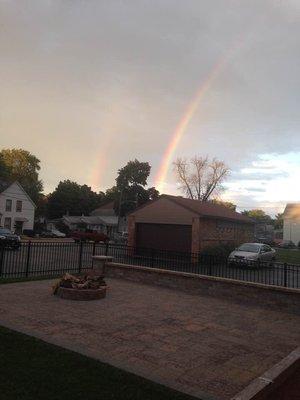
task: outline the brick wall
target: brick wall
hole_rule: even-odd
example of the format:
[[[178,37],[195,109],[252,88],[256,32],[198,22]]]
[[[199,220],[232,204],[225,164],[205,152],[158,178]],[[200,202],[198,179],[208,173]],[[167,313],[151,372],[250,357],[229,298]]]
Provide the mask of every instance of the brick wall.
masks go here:
[[[121,278],[132,281],[163,286],[202,296],[208,295],[240,303],[256,305],[276,310],[283,310],[289,313],[300,314],[300,291],[296,289],[292,289],[265,285],[257,283],[252,283],[215,277],[152,268],[122,264],[112,263],[106,263],[106,277]]]
[[[196,252],[196,244],[198,241],[198,251],[200,251],[207,247],[214,246],[220,244],[228,243],[239,244],[245,242],[252,241],[254,236],[254,229],[252,225],[242,223],[238,223],[220,219],[200,218],[198,225],[194,220],[193,228],[195,224],[195,229],[192,231],[199,235],[199,238],[193,238],[193,247]]]

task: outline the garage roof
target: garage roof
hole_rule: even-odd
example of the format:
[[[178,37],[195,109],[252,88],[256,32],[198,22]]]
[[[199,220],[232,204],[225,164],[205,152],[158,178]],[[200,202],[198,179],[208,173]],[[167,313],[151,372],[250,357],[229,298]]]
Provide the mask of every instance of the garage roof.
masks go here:
[[[243,222],[250,223],[254,223],[253,220],[233,210],[232,210],[225,206],[219,204],[215,204],[210,202],[203,202],[198,200],[194,200],[176,196],[167,195],[163,195],[160,197],[165,197],[179,205],[192,211],[200,216],[217,217],[226,219],[237,220]]]
[[[176,204],[193,213],[203,217],[219,218],[224,219],[237,221],[247,223],[255,223],[252,219],[228,208],[228,207],[210,202],[201,202],[203,201],[189,199],[177,196],[167,195],[163,194],[156,200],[154,202],[148,203],[136,210],[137,211],[161,199],[166,199]],[[135,211],[131,214],[134,215]]]

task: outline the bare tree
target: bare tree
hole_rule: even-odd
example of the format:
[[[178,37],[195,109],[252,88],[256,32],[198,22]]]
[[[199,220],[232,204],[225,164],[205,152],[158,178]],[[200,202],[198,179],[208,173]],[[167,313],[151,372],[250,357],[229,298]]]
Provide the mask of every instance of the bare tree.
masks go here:
[[[202,157],[196,156],[189,160],[183,158],[179,158],[173,163],[176,176],[181,189],[189,198],[203,201],[207,201],[218,194],[222,188],[222,184],[223,182],[229,174],[229,169],[224,162],[216,159],[209,160],[208,157]]]

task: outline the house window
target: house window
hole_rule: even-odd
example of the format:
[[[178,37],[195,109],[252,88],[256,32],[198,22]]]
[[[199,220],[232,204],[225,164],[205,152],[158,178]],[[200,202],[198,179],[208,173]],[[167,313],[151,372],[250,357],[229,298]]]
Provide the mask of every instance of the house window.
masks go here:
[[[9,229],[10,231],[11,227],[11,219],[10,217],[6,217],[4,220],[4,228]]]
[[[21,200],[17,200],[16,203],[16,212],[21,212],[22,210],[22,201]]]
[[[12,210],[12,200],[10,199],[6,199],[6,210],[7,212],[11,212]]]

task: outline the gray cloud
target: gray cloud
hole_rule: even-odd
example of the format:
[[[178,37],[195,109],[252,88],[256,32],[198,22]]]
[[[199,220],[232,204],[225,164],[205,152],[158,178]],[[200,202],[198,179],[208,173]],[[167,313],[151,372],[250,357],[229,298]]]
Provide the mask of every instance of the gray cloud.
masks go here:
[[[249,192],[258,192],[262,193],[266,191],[266,189],[265,188],[257,187],[245,187],[244,189],[248,191]]]
[[[297,1],[246,0],[242,3],[236,0],[189,1],[155,0],[150,2],[145,0],[117,1],[33,1],[27,2],[0,2],[0,22],[2,30],[0,41],[1,62],[0,67],[1,90],[0,95],[0,133],[2,146],[26,147],[43,159],[42,174],[48,191],[60,180],[67,177],[103,188],[112,185],[117,169],[133,157],[150,161],[155,172],[175,128],[196,91],[206,79],[214,65],[220,61],[238,41],[239,47],[208,91],[191,121],[175,155],[190,156],[197,154],[208,154],[225,160],[234,171],[246,166],[261,153],[300,151],[300,119],[299,115],[300,91],[299,71],[300,67],[300,11]],[[271,179],[269,174],[247,175],[248,180]],[[105,157],[105,173],[98,179],[95,170],[100,170]]]
[[[283,171],[269,171],[265,173],[263,172],[255,172],[251,173],[235,172],[235,171],[230,175],[230,180],[235,181],[243,180],[244,181],[269,181],[278,178],[286,178],[290,175],[287,172]]]

